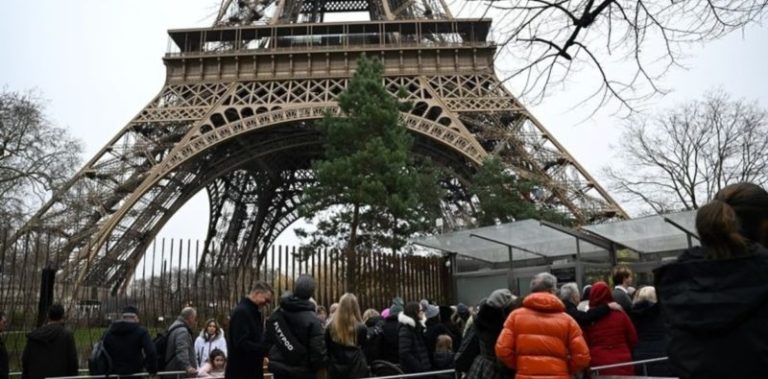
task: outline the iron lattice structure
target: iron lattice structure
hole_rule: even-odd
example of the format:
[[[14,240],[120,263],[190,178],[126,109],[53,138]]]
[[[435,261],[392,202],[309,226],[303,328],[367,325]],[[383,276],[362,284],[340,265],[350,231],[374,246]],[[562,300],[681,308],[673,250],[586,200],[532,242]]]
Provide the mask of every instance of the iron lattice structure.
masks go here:
[[[456,225],[469,196],[464,189],[468,176],[490,152],[498,155],[519,175],[539,182],[535,200],[570,214],[579,223],[626,216],[613,199],[501,83],[494,73],[495,44],[488,40],[491,19],[455,19],[441,0],[278,0],[224,2],[213,27],[168,31],[174,46],[164,57],[168,77],[160,93],[33,217],[19,233],[54,233],[67,243],[62,248],[64,272],[80,286],[124,288],[151,241],[172,215],[197,192],[207,189],[210,199],[210,223],[201,267],[256,267],[276,237],[296,219],[302,188],[312,180],[310,161],[320,154],[319,136],[312,123],[327,113],[340,113],[335,99],[346,87],[359,53],[378,57],[385,65],[385,85],[393,94],[403,88],[415,106],[400,119],[416,137],[415,152],[452,169],[457,175],[444,181],[451,193],[445,207],[447,226]],[[323,23],[324,14],[339,11],[368,11],[371,22]]]

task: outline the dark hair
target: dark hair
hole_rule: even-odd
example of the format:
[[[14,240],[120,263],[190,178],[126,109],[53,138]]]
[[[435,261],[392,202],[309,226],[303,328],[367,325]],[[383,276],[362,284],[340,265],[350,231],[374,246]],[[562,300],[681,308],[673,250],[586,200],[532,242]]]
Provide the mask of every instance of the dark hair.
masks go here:
[[[327,309],[322,305],[318,305],[316,309],[316,313],[325,313],[327,316]]]
[[[59,321],[63,319],[64,317],[64,309],[62,305],[58,303],[56,303],[50,306],[48,313],[48,317],[50,321]]]
[[[747,251],[748,240],[763,242],[759,240],[766,238],[762,233],[761,228],[763,221],[768,220],[768,192],[759,186],[751,183],[738,183],[726,187],[719,191],[713,200],[699,209],[696,218],[696,227],[702,243],[707,249],[707,257],[713,259],[727,258],[735,256],[745,255]]]
[[[403,313],[407,316],[413,318],[415,322],[419,323],[419,317],[418,315],[421,308],[420,304],[417,302],[410,302],[405,305]]]
[[[611,274],[612,280],[614,286],[621,285],[627,277],[632,277],[632,272],[630,268],[626,266],[618,266],[613,269]]]
[[[217,348],[216,348],[212,350],[209,355],[209,361],[212,366],[214,361],[216,357],[221,356],[226,358],[226,354],[221,350]]]
[[[273,293],[273,290],[271,285],[264,281],[257,281],[253,286],[251,292],[269,293]]]

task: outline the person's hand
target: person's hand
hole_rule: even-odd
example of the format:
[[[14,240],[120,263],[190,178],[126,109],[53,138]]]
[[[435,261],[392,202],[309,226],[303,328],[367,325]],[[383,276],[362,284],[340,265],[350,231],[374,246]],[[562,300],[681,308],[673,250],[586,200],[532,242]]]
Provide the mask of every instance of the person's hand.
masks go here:
[[[186,374],[190,377],[196,376],[198,371],[197,369],[193,367],[190,367],[186,369]]]
[[[619,304],[616,302],[610,302],[612,303],[608,303],[609,308],[613,310],[615,310],[624,311],[623,307]]]

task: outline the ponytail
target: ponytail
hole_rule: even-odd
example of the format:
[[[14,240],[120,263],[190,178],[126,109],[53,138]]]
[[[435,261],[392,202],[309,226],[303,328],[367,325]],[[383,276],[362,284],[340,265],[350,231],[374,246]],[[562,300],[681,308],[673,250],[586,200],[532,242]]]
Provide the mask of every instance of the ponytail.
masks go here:
[[[703,246],[707,247],[707,257],[711,259],[720,259],[746,255],[751,241],[765,243],[766,236],[761,226],[768,220],[768,192],[753,183],[738,183],[726,187],[719,191],[713,200],[699,209],[696,218],[696,227]]]
[[[727,203],[718,199],[716,199],[698,209],[696,220],[696,227],[700,237],[702,244],[708,248],[707,256],[711,259],[722,259],[737,255],[743,255],[747,249],[747,243],[744,237],[739,233],[741,226],[738,218],[734,209]]]

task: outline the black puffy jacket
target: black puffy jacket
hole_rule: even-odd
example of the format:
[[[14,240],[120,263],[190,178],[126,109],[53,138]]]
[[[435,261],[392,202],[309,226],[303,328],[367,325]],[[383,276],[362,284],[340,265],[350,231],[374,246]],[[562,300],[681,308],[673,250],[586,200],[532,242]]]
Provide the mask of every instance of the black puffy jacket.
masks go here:
[[[395,364],[399,364],[399,357],[398,353],[399,345],[398,338],[399,340],[399,327],[398,314],[391,315],[385,319],[382,328],[383,334],[378,347],[379,355],[377,359],[383,360]]]
[[[424,336],[425,341],[430,358],[430,362],[433,362],[434,357],[434,353],[436,349],[436,345],[439,335],[448,335],[452,341],[456,342],[456,337],[450,330],[447,325],[440,322],[431,321],[433,322],[427,322],[426,330]]]
[[[328,349],[329,364],[328,367],[328,377],[331,379],[349,379],[370,377],[370,373],[365,355],[363,350],[365,346],[367,338],[367,328],[362,323],[356,328],[357,334],[355,346],[347,346],[339,344],[332,340],[331,335],[331,325],[326,329],[325,336],[325,342]]]
[[[633,351],[633,360],[643,360],[662,357],[666,357],[666,352],[668,341],[668,333],[663,321],[658,304],[647,301],[642,301],[634,305],[629,315],[636,329],[638,337],[638,342]],[[642,373],[652,376],[664,377],[672,375],[668,368],[668,362],[661,362],[646,365],[646,372]]]
[[[384,330],[383,331],[384,321],[379,315],[370,319],[365,322],[366,330],[366,342],[363,347],[366,359],[369,364],[379,359],[381,355],[380,350],[383,338]]]
[[[704,258],[707,250],[700,248],[693,248],[682,254],[676,262],[660,267],[654,271],[657,291],[662,312],[670,328],[670,341],[668,346],[669,362],[674,374],[684,378],[741,378],[764,377],[768,370],[768,249],[754,243],[750,248],[751,255],[744,257],[713,260]]]
[[[416,373],[430,371],[431,367],[430,359],[424,336],[425,328],[421,322],[417,322],[412,318],[400,312],[398,319],[400,323],[398,340],[399,346],[398,350],[401,368],[406,373]]]
[[[145,370],[154,375],[157,371],[157,355],[155,346],[146,328],[142,327],[138,322],[124,321],[116,321],[111,324],[104,337],[103,343],[112,360],[112,374],[125,375],[139,373]]]
[[[53,322],[31,332],[27,336],[27,343],[22,354],[22,379],[34,379],[61,376],[76,376],[78,372],[78,359],[74,336],[61,322]]]
[[[280,299],[279,307],[267,322],[272,322],[279,311],[284,319],[293,335],[307,352],[306,356],[295,362],[278,347],[278,336],[274,335],[274,329],[267,328],[266,339],[267,343],[271,346],[269,350],[269,371],[274,373],[276,378],[309,379],[316,379],[317,371],[327,366],[327,352],[324,337],[324,330],[321,322],[316,316],[314,305],[308,300],[298,298],[288,293]]]
[[[455,365],[454,359],[454,355],[453,350],[449,352],[435,352],[433,355],[433,370],[438,371],[454,369]],[[455,374],[440,374],[434,376],[434,379],[454,379],[456,378]]]

